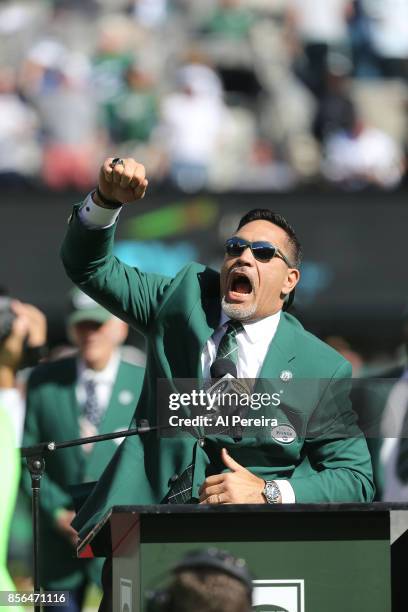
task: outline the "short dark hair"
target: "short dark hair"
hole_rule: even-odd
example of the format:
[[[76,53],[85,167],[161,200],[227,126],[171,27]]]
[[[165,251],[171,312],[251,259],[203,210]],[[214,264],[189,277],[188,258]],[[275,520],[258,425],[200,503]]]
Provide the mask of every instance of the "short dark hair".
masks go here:
[[[262,220],[268,221],[284,230],[288,238],[289,247],[291,251],[290,259],[295,267],[299,267],[302,259],[302,248],[299,240],[293,228],[283,216],[268,209],[255,208],[244,215],[240,220],[237,229],[237,231],[247,224],[253,221]]]
[[[251,606],[247,588],[237,579],[217,570],[208,568],[195,568],[190,571],[186,570],[178,572],[169,588],[169,601],[165,612],[220,612],[250,612]]]

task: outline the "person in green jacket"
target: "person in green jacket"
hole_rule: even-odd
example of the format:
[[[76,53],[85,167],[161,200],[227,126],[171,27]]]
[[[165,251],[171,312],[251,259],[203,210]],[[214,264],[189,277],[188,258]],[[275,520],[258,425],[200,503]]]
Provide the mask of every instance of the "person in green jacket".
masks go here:
[[[351,377],[351,366],[343,357],[305,330],[298,321],[284,310],[299,280],[300,244],[293,229],[282,216],[267,210],[254,210],[243,217],[234,235],[227,242],[221,274],[201,264],[190,263],[173,278],[143,272],[119,261],[112,252],[116,222],[122,206],[143,197],[148,183],[143,165],[130,158],[123,160],[108,158],[101,167],[97,189],[73,210],[61,254],[67,274],[87,294],[144,334],[147,341],[147,372],[139,403],[134,415],[133,426],[147,420],[151,426],[156,425],[157,379],[191,378],[200,381],[208,377],[211,363],[228,352],[236,356],[238,377],[281,381],[287,395],[286,402],[274,410],[278,427],[259,429],[255,435],[235,438],[230,436],[180,433],[177,437],[157,436],[156,432],[126,439],[107,468],[73,524],[82,539],[114,504],[193,503],[368,502],[373,498],[372,468],[366,442],[356,425],[344,382]],[[296,380],[321,381],[308,387],[308,397],[296,393]]]
[[[72,310],[67,321],[68,333],[78,350],[78,354],[42,364],[33,371],[28,382],[26,415],[23,442],[23,447],[50,440],[57,442],[127,429],[139,397],[145,369],[127,361],[121,353],[120,346],[126,339],[129,327],[80,291],[74,290],[72,297]],[[69,611],[80,610],[87,585],[91,583],[100,584],[101,560],[80,560],[75,558],[76,532],[70,525],[75,515],[74,507],[75,485],[95,484],[123,439],[118,439],[62,449],[46,457],[45,473],[41,483],[40,508],[40,578],[44,590],[70,590]],[[24,469],[22,484],[25,491],[31,495],[29,471]]]

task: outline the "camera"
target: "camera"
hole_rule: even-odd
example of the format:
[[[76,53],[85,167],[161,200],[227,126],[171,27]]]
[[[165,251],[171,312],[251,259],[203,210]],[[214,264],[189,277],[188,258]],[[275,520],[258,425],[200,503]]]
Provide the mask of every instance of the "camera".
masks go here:
[[[11,298],[6,296],[0,296],[0,343],[4,341],[10,335],[12,328],[13,322],[16,317],[15,313],[11,310]]]

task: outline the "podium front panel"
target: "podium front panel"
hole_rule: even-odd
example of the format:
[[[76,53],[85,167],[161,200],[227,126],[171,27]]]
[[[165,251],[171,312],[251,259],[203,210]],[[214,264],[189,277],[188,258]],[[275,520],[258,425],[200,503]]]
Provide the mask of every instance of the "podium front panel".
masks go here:
[[[254,610],[280,610],[290,612],[391,612],[390,571],[390,536],[389,513],[385,512],[254,512],[179,512],[174,508],[172,512],[133,514],[133,521],[127,517],[127,527],[123,530],[125,515],[113,514],[111,520],[113,535],[115,522],[122,525],[118,530],[122,544],[112,541],[114,560],[114,610],[133,612],[144,610],[144,593],[164,586],[169,572],[176,562],[188,551],[199,548],[215,547],[227,550],[236,556],[246,558],[254,579]]]

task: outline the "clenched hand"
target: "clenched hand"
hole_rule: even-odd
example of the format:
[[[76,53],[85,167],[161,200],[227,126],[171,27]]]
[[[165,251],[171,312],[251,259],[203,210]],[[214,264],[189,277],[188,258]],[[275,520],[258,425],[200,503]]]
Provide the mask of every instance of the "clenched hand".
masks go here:
[[[112,202],[124,204],[136,201],[144,197],[148,184],[145,167],[132,158],[127,158],[123,159],[123,165],[118,163],[112,167],[113,158],[107,158],[100,169],[99,176],[98,189],[103,197]],[[94,197],[96,203],[101,204],[96,193]]]

